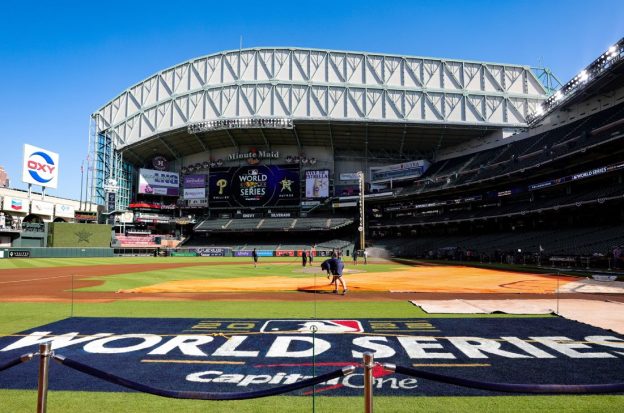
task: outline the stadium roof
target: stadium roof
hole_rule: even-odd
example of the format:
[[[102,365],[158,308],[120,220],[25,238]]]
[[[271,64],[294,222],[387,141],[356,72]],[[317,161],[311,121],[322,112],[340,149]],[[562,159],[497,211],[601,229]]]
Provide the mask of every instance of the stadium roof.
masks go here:
[[[399,135],[397,146],[400,151],[408,139],[423,144],[409,147],[430,147],[434,141],[472,138],[492,129],[525,127],[527,116],[547,97],[544,88],[528,66],[342,51],[287,48],[256,48],[223,52],[194,59],[164,70],[129,88],[92,115],[96,133],[108,134],[118,149],[133,148],[140,153],[152,145],[169,146],[172,153],[185,154],[189,145],[195,150],[226,145],[297,143],[302,145],[333,144],[323,129],[332,129],[333,136],[368,136],[368,145],[383,145],[391,135]],[[211,132],[209,137],[189,134],[186,128],[194,123],[226,119],[257,118],[274,117],[293,119],[296,129],[246,134],[245,130]],[[351,143],[361,146],[366,141],[361,138]]]

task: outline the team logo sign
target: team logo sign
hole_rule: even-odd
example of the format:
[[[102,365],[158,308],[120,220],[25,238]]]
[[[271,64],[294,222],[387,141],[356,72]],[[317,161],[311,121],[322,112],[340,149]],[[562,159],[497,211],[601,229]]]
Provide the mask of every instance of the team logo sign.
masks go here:
[[[40,343],[49,341],[57,354],[125,378],[165,389],[216,392],[240,392],[261,390],[297,382],[313,376],[328,373],[349,365],[360,365],[364,353],[371,352],[377,361],[480,381],[507,383],[537,383],[590,384],[622,382],[621,372],[624,367],[624,338],[618,334],[557,317],[538,318],[418,319],[297,320],[285,319],[209,319],[71,318],[12,335],[0,337],[0,365],[29,352],[36,352]],[[373,370],[375,394],[400,396],[493,395],[485,391],[469,389],[393,374],[378,366]],[[54,364],[52,368],[50,387],[57,390],[126,391],[119,387]],[[300,396],[312,394],[358,396],[362,394],[364,383],[363,370],[359,368],[353,374],[293,393]],[[0,389],[29,389],[36,385],[37,363],[31,362],[3,371],[0,375]]]
[[[26,144],[24,147],[24,154],[23,173],[22,180],[26,183],[54,188],[57,188],[58,172],[58,162],[59,158],[58,154],[41,148]]]

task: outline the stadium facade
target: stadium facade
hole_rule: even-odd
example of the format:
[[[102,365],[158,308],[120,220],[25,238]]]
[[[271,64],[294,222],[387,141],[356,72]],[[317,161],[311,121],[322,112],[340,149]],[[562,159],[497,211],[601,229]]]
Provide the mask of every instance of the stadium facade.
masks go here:
[[[347,240],[351,248],[359,249],[357,234],[366,233],[380,246],[399,255],[421,256],[460,250],[491,258],[494,250],[506,249],[505,256],[549,254],[605,256],[604,251],[624,242],[619,229],[624,224],[622,182],[624,92],[623,71],[624,38],[620,40],[555,92],[527,66],[324,50],[277,48],[242,49],[197,58],[162,71],[126,90],[92,115],[88,191],[90,200],[106,207],[112,220],[144,230],[176,232],[195,246],[238,245],[241,231],[252,244],[301,243],[308,231],[324,231],[313,239]],[[361,191],[367,200],[365,211],[359,208]],[[283,247],[274,245],[266,248],[276,251]],[[567,236],[551,237],[557,231]]]
[[[306,170],[329,170],[329,196],[336,196],[353,185],[352,174],[361,170],[369,177],[371,168],[416,161],[433,161],[441,149],[471,141],[500,140],[527,126],[527,119],[547,97],[546,90],[528,66],[456,60],[325,50],[285,48],[255,48],[223,52],[191,60],[161,71],[129,88],[93,113],[90,139],[89,196],[93,202],[104,204],[109,191],[116,191],[115,211],[123,211],[137,196],[138,168],[152,168],[153,159],[166,159],[169,171],[208,173],[218,162],[219,168],[244,165],[249,154],[272,154],[261,161],[264,165],[300,165],[300,182],[304,180]],[[303,185],[294,199],[305,209],[307,199]]]

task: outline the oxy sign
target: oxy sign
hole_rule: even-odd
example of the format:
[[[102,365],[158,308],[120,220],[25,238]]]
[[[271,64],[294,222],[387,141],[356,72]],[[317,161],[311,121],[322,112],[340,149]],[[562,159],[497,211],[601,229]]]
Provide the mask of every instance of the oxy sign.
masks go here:
[[[24,147],[23,169],[22,182],[44,187],[57,188],[58,182],[58,174],[59,154],[27,144]]]

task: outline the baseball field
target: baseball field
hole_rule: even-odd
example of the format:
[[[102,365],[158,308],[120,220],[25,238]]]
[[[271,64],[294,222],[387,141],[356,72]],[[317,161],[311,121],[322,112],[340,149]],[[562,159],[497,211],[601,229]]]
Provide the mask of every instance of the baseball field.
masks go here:
[[[377,361],[470,380],[498,383],[558,384],[603,384],[624,382],[624,337],[619,309],[624,307],[624,295],[615,283],[606,294],[600,287],[566,275],[498,270],[407,261],[371,260],[367,264],[346,262],[347,295],[335,294],[318,260],[304,268],[298,258],[261,258],[256,269],[249,258],[161,257],[156,258],[137,257],[131,258],[30,259],[0,259],[0,366],[22,354],[37,351],[39,342],[52,341],[54,353],[123,378],[164,390],[231,393],[261,390],[324,374],[351,364],[358,367],[353,375],[280,396],[240,401],[175,400],[136,392],[51,362],[48,412],[238,411],[243,412],[306,411],[363,411],[362,352],[373,352]],[[623,395],[519,395],[460,387],[392,373],[377,365],[375,369],[374,407],[381,412],[429,411],[564,411],[618,411],[624,409]],[[37,359],[0,372],[0,412],[29,412],[36,409]]]

